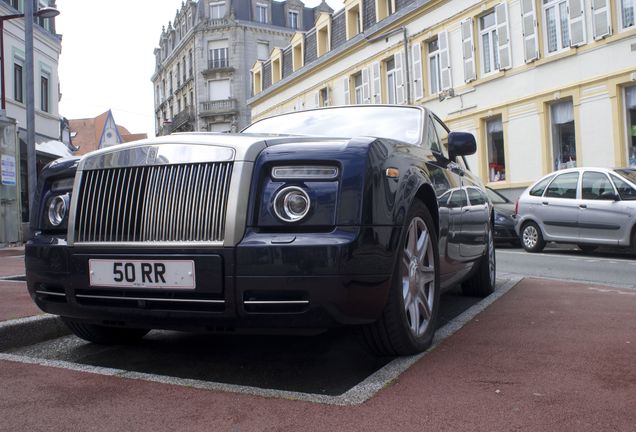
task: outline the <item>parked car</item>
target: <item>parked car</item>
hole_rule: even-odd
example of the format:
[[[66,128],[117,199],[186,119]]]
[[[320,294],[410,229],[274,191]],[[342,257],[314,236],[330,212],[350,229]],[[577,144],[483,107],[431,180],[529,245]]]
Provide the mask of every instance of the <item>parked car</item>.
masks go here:
[[[487,194],[494,208],[494,238],[495,242],[502,242],[510,243],[515,246],[519,246],[520,244],[519,238],[515,230],[515,221],[516,217],[515,210],[515,204],[503,195],[489,187],[486,187]]]
[[[517,204],[517,221],[516,228],[521,238],[523,247],[530,252],[540,252],[548,241],[578,244],[583,251],[591,251],[601,245],[636,247],[636,169],[574,168],[552,173],[544,177],[528,188],[520,197]]]
[[[60,316],[77,336],[96,343],[115,343],[142,338],[150,329],[202,330],[248,328],[322,328],[345,325],[360,325],[369,345],[376,353],[398,355],[420,352],[430,346],[437,323],[441,291],[462,282],[465,294],[484,296],[494,291],[495,271],[491,209],[480,181],[467,169],[463,156],[476,151],[474,136],[449,130],[436,116],[421,107],[387,106],[350,106],[291,113],[258,121],[239,134],[186,133],[167,136],[102,149],[79,158],[52,163],[42,172],[33,227],[35,234],[26,246],[27,285],[34,300],[42,310]]]

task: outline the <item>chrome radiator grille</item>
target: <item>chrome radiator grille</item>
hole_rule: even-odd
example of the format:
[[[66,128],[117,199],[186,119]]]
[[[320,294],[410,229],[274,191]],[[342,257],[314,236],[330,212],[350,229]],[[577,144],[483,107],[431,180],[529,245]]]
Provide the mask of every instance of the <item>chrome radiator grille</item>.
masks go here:
[[[232,162],[130,167],[84,171],[77,197],[78,201],[75,214],[75,243],[96,242],[222,242],[224,238],[227,202],[232,170]]]

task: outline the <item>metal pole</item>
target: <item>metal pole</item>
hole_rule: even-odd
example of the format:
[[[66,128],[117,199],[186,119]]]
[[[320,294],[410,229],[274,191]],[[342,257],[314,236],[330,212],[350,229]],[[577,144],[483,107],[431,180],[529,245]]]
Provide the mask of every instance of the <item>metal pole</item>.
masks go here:
[[[409,54],[409,44],[407,32],[407,28],[403,26],[403,34],[404,54],[405,58],[406,78],[407,101],[407,105],[410,105],[412,103],[411,92],[410,65]]]
[[[0,20],[0,55],[2,56],[2,60],[0,64],[0,68],[1,90],[1,109],[6,113],[6,107],[5,84],[5,69],[4,62],[5,64],[4,45],[4,20]]]
[[[33,24],[34,16],[33,12],[34,8],[34,0],[26,0],[24,3],[25,39],[25,65],[26,87],[26,98],[27,158],[28,192],[30,232],[29,237],[33,234],[32,229],[35,225],[34,200],[37,184],[36,154],[35,143],[35,112],[34,81],[34,51]]]

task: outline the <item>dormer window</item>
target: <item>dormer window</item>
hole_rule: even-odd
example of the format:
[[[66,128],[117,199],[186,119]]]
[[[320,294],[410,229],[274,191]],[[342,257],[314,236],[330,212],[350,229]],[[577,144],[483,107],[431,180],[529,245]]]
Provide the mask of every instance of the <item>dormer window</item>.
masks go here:
[[[256,6],[256,21],[262,23],[268,23],[268,5],[264,3],[257,3]]]
[[[298,11],[294,11],[290,10],[289,12],[288,10],[288,26],[292,29],[298,29],[298,19],[299,15]]]
[[[316,32],[317,56],[319,57],[325,54],[330,50],[331,28],[331,17],[330,13],[322,12],[316,21],[316,26],[315,24]]]
[[[375,0],[376,8],[376,22],[381,20],[393,14],[396,10],[395,3],[396,0]]]
[[[361,11],[361,1],[355,1],[345,7],[346,11],[346,36],[347,40],[350,39],[358,34],[362,31],[362,24],[361,20],[362,16]]]
[[[224,18],[226,13],[226,6],[225,1],[211,1],[209,4],[210,14],[210,18],[213,19],[217,19]]]
[[[291,43],[292,49],[292,70],[295,71],[303,67],[304,65],[304,36],[301,32],[297,32],[292,39]]]

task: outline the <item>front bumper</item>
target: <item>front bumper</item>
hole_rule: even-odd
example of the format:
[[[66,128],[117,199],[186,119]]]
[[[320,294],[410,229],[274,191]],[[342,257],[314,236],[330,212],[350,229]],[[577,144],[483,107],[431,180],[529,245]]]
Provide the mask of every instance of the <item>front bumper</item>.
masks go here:
[[[316,328],[372,322],[380,316],[386,302],[391,281],[400,231],[399,227],[346,227],[323,233],[271,234],[248,230],[243,240],[234,248],[146,248],[104,247],[97,248],[69,247],[62,238],[43,235],[37,236],[27,244],[25,251],[28,289],[36,304],[45,312],[103,325],[186,330],[210,330],[244,328]],[[193,290],[129,289],[89,286],[88,263],[89,258],[120,259],[186,259],[195,261],[197,286]]]

